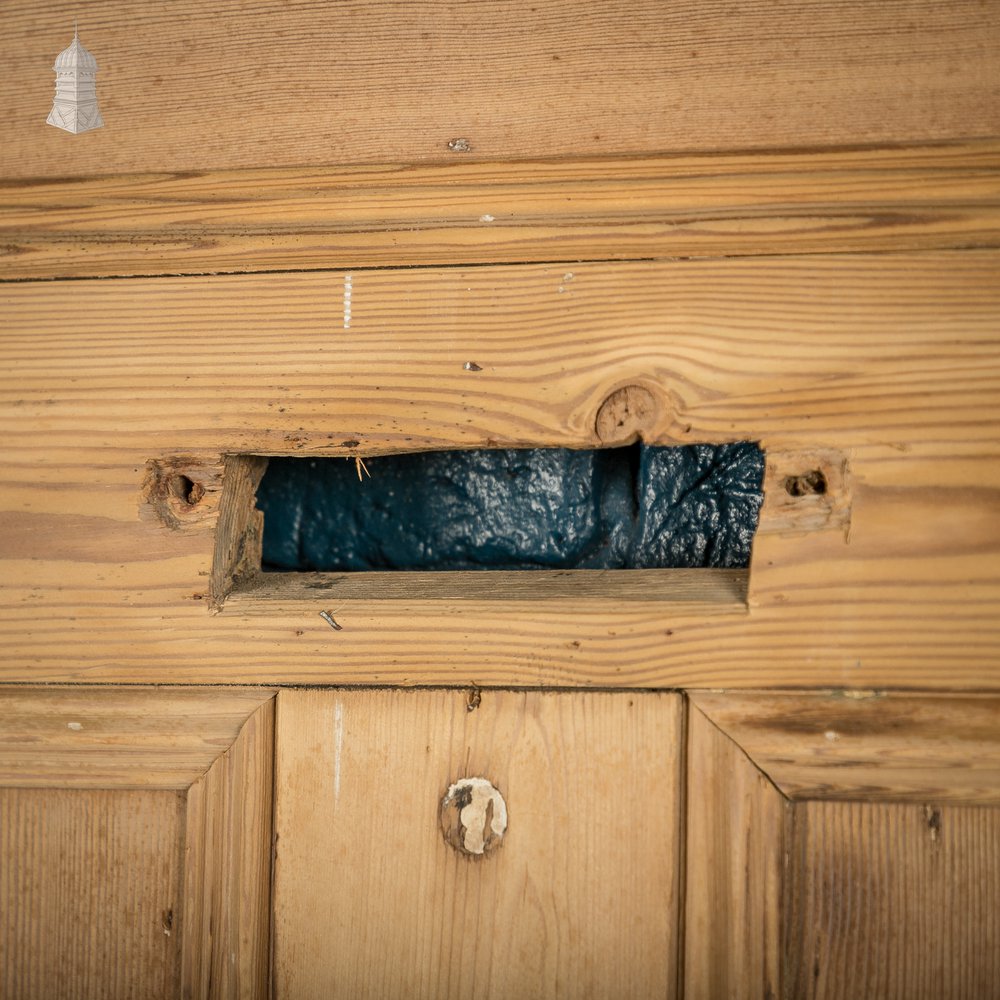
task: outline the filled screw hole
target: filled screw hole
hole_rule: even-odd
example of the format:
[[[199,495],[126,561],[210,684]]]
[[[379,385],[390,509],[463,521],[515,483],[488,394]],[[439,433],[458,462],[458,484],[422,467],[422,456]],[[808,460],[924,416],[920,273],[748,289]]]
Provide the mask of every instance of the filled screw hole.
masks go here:
[[[827,482],[822,470],[813,470],[804,474],[785,477],[784,487],[787,494],[792,497],[815,496],[824,495],[827,491]]]
[[[195,506],[205,496],[205,490],[202,484],[194,481],[185,475],[178,474],[170,477],[168,481],[168,490],[170,495],[188,506]]]

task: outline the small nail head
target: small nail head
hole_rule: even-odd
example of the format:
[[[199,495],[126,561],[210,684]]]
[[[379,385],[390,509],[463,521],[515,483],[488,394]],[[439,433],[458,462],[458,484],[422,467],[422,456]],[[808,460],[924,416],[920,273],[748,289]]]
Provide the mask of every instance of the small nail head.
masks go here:
[[[344,627],[337,623],[330,612],[325,610],[318,613],[334,630],[340,631]]]

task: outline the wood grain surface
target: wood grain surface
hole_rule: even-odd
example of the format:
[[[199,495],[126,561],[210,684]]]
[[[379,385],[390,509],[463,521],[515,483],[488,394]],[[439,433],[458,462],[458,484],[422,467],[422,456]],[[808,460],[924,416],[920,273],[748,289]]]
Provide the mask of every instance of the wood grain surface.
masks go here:
[[[783,968],[782,939],[783,901],[783,867],[792,805],[736,744],[696,706],[689,707],[686,752],[685,922],[684,927],[684,997],[688,1000],[757,1000],[782,997]]]
[[[182,930],[181,994],[185,997],[210,997],[214,1000],[261,1000],[269,996],[274,720],[274,698],[259,706],[245,722],[234,742],[187,791],[185,825],[184,904]]]
[[[279,1000],[295,997],[675,997],[679,886],[681,698],[670,694],[495,692],[354,690],[282,690],[277,701],[274,995]],[[439,804],[449,786],[462,777],[487,777],[506,799],[509,827],[496,852],[480,858],[465,857],[444,841],[438,819]]]
[[[169,791],[0,787],[0,995],[21,1000],[117,1000],[122,997],[178,997],[180,950],[174,923],[180,915],[184,801],[180,793]]]
[[[789,693],[771,692],[739,693],[691,692],[692,702],[740,747],[785,795],[793,799],[839,799],[924,802],[974,803],[1000,805],[1000,697],[977,695],[826,691]]]
[[[752,0],[736,8],[681,0],[614,3],[525,0],[427,3],[299,0],[279,5],[260,0],[137,6],[120,0],[92,0],[79,12],[81,40],[98,61],[97,95],[106,126],[76,137],[45,124],[54,93],[53,60],[72,40],[74,10],[55,0],[15,0],[4,7],[0,47],[3,94],[1,176],[27,178],[279,166],[436,161],[463,157],[495,160],[555,155],[828,145],[997,136],[1000,28],[994,2],[917,0],[880,4],[859,0]]]
[[[846,802],[800,802],[795,805],[795,834],[789,873],[790,908],[786,922],[788,953],[788,995],[800,998],[878,997],[889,1000],[975,1000],[995,995],[1000,973],[1000,931],[996,902],[1000,895],[1000,810],[975,806]]]
[[[825,150],[492,163],[461,161],[444,165],[183,172],[24,181],[0,179],[0,279],[130,275],[427,264],[516,263],[536,261],[924,249],[998,245],[1000,234],[1000,144],[996,139],[916,146]]]
[[[6,284],[0,294],[0,539],[0,676],[11,681],[328,682],[695,686],[996,687],[1000,633],[1000,253],[966,252],[367,271],[354,273],[351,329],[344,331],[342,272]],[[334,609],[325,593],[210,613],[207,602],[219,494],[210,492],[166,517],[144,490],[149,460],[181,456],[188,473],[216,484],[226,454],[362,455],[376,477],[381,453],[448,447],[596,446],[596,415],[607,397],[625,385],[642,385],[656,402],[639,433],[659,444],[756,440],[771,456],[821,447],[845,456],[848,517],[834,529],[789,530],[787,502],[767,496],[753,553],[748,600],[739,611],[643,607],[613,599],[597,610],[566,598],[456,602],[397,598],[347,601],[334,632],[318,615]],[[776,513],[783,530],[767,530]]]
[[[82,686],[33,688],[0,686],[0,786],[98,788],[188,789],[234,743],[247,719],[275,693],[264,689],[107,688]]]

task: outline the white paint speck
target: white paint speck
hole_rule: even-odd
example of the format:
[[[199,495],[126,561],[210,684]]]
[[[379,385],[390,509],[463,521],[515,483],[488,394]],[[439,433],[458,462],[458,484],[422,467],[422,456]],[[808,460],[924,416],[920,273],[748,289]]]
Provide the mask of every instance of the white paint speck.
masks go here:
[[[83,725],[79,722],[74,721],[67,723],[67,728],[74,731],[79,731],[83,729]]]
[[[573,280],[575,276],[573,272],[568,272],[563,275],[563,283],[569,282]]]
[[[481,216],[479,221],[485,223],[489,223],[495,221],[495,217],[490,214],[485,214]]]
[[[334,713],[334,749],[335,753],[334,760],[334,789],[335,805],[339,800],[341,777],[341,759],[343,740],[343,707],[339,701],[335,704]]]
[[[352,298],[353,280],[352,275],[348,274],[344,278],[343,307],[344,311],[344,329],[350,329],[351,316]]]
[[[825,739],[830,742],[834,742],[839,741],[840,737],[838,733],[832,730],[827,730],[824,734]]]

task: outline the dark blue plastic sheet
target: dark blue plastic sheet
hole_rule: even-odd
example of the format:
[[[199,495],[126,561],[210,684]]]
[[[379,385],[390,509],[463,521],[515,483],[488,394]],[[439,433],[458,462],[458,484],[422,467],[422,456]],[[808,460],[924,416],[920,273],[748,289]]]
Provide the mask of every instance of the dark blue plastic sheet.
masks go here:
[[[272,458],[258,492],[258,506],[265,514],[263,569],[291,571],[530,569],[693,567],[746,567],[762,499],[763,453],[752,443],[717,446],[656,447],[640,445],[603,450],[533,449],[430,452],[365,459],[371,476],[359,481],[354,460]]]

